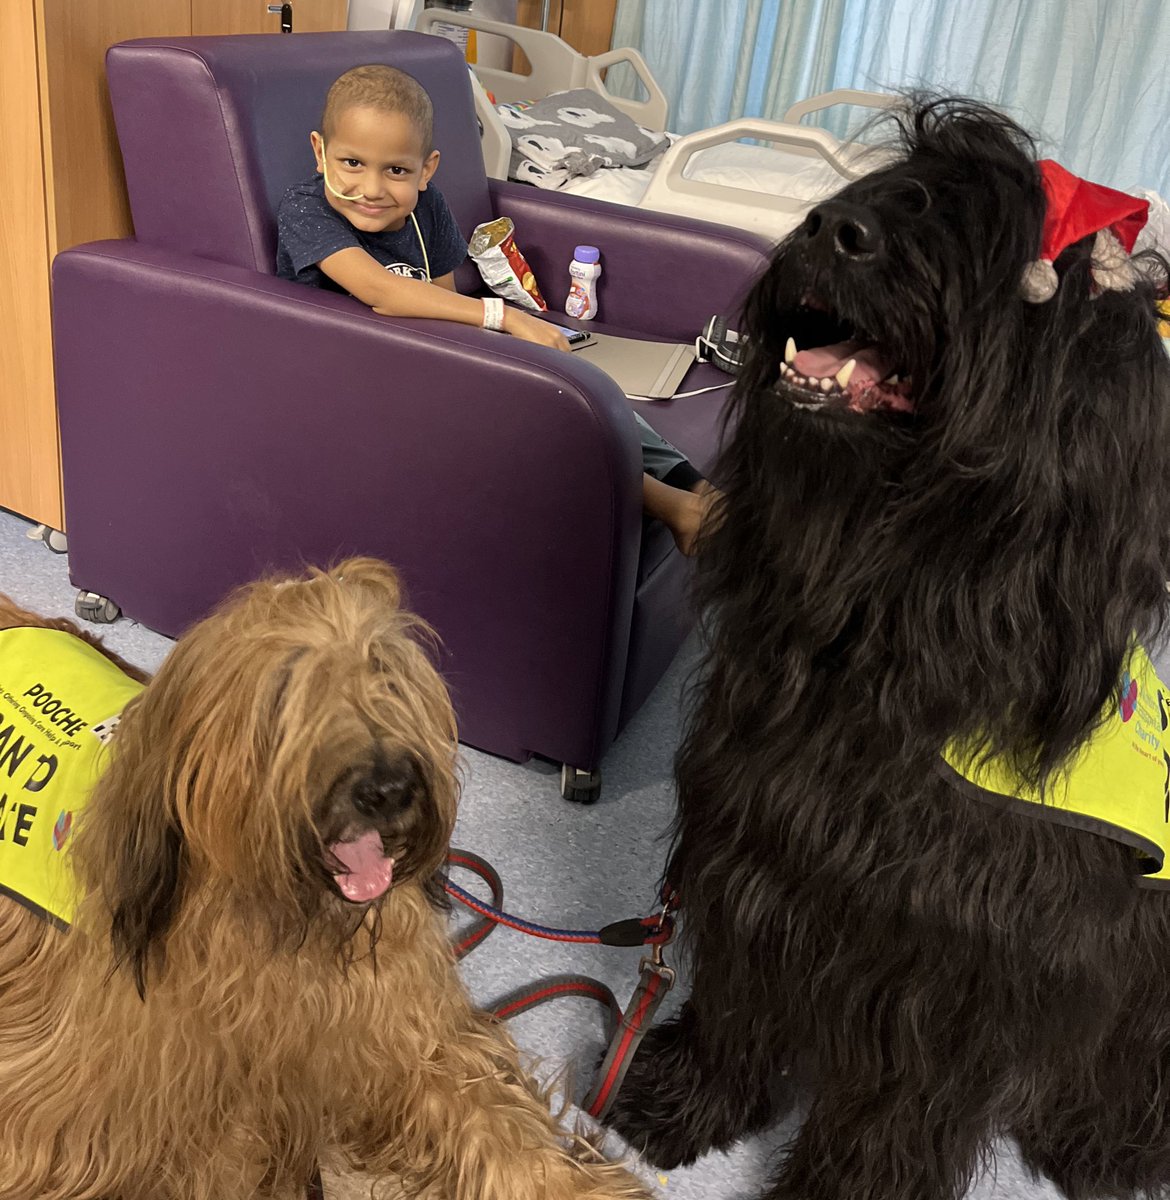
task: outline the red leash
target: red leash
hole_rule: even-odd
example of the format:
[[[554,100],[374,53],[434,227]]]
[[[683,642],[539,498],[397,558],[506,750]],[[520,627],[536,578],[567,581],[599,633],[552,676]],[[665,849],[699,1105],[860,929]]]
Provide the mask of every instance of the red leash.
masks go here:
[[[483,940],[495,925],[503,925],[539,938],[567,942],[631,947],[641,945],[661,945],[670,941],[674,933],[673,908],[665,905],[660,912],[643,918],[626,919],[608,924],[598,931],[563,929],[541,925],[502,911],[503,886],[498,873],[480,856],[453,848],[448,855],[448,866],[462,867],[480,876],[492,890],[492,904],[487,904],[449,880],[443,885],[448,894],[482,917],[455,945],[457,957],[462,957]]]
[[[651,955],[640,960],[640,980],[624,1013],[608,986],[588,977],[571,975],[547,978],[517,990],[487,1006],[486,1011],[502,1020],[564,995],[587,995],[607,1007],[609,1047],[596,1079],[582,1106],[592,1117],[603,1119],[611,1106],[635,1052],[658,1008],[675,981],[675,972],[664,964],[661,950],[673,938],[679,896],[668,884],[663,890],[661,911],[650,916],[617,921],[595,931],[558,929],[536,924],[503,911],[503,885],[497,872],[481,856],[451,848],[447,864],[469,870],[487,882],[492,894],[492,904],[483,902],[449,880],[444,884],[447,893],[479,915],[479,919],[452,944],[457,958],[462,958],[500,924],[536,937],[574,943],[653,947]]]

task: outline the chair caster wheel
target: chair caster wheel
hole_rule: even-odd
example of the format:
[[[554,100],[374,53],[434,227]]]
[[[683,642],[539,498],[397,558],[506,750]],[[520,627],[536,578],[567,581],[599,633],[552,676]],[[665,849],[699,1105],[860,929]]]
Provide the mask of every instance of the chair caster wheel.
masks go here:
[[[66,534],[44,524],[40,524],[28,531],[27,535],[30,540],[39,540],[51,551],[58,554],[66,554],[68,549]]]
[[[79,591],[75,600],[75,613],[79,618],[93,623],[108,624],[117,620],[121,614],[120,607],[110,599],[88,591]]]
[[[597,800],[600,794],[601,782],[601,774],[599,770],[595,771],[580,770],[563,763],[561,773],[561,793],[564,799],[575,803],[592,804]]]

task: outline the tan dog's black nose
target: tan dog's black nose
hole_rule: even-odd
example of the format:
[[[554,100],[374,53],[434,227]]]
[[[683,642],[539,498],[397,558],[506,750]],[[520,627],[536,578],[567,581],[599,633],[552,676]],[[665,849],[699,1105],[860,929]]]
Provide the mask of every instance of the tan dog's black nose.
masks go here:
[[[351,797],[354,807],[363,815],[373,818],[389,818],[399,815],[409,809],[414,800],[414,795],[420,781],[415,767],[410,763],[394,763],[379,761],[367,772],[358,777],[353,783]]]

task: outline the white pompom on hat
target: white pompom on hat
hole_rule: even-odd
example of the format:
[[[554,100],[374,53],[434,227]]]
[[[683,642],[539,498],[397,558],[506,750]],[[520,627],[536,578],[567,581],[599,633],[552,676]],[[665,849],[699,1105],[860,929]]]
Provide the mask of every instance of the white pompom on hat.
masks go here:
[[[1025,266],[1020,285],[1021,294],[1028,302],[1043,303],[1054,296],[1059,282],[1053,264],[1063,249],[1096,232],[1092,273],[1097,289],[1119,290],[1133,287],[1138,275],[1129,257],[1138,234],[1146,222],[1149,206],[1148,201],[1079,178],[1052,160],[1041,160],[1038,164],[1047,203],[1039,258]]]

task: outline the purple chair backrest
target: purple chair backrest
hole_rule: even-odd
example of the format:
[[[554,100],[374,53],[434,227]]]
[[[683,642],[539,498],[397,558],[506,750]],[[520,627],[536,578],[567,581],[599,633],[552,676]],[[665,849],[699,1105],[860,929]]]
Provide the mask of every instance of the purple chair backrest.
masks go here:
[[[345,70],[363,63],[385,63],[409,72],[429,91],[435,110],[434,136],[442,158],[435,178],[465,236],[492,214],[467,66],[455,45],[444,38],[402,31],[148,39],[121,43],[107,51],[107,73],[136,236],[141,242],[268,273],[275,269],[275,212],[285,189],[314,171],[308,133],[318,127],[328,86]]]

